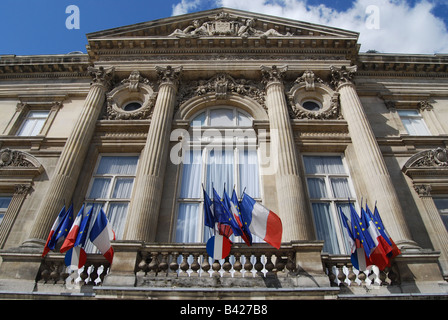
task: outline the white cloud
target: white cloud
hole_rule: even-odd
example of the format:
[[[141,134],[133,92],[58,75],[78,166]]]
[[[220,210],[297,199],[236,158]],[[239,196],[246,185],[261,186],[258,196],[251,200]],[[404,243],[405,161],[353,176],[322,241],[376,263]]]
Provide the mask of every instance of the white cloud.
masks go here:
[[[309,5],[306,0],[252,0],[248,1],[234,0],[215,0],[215,7],[227,7],[277,16],[359,32],[360,33],[359,42],[363,52],[373,49],[385,53],[448,53],[448,36],[447,29],[443,21],[432,13],[436,4],[427,0],[419,0],[413,7],[404,0],[353,0],[352,6],[345,11],[338,11],[324,5]],[[173,11],[185,13],[197,10],[206,0],[182,0],[182,2],[173,7]]]

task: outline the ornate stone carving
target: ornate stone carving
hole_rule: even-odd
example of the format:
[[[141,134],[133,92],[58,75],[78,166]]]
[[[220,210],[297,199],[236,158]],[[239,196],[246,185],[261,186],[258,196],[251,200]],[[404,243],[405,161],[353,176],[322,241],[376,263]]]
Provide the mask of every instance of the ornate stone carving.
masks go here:
[[[308,70],[304,72],[304,73],[301,77],[297,78],[295,82],[296,83],[300,84],[301,83],[305,83],[306,87],[305,88],[306,91],[314,91],[315,89],[315,82],[322,83],[324,83],[323,80],[315,76],[314,72]]]
[[[284,75],[288,69],[288,67],[286,66],[277,67],[276,65],[271,66],[273,67],[261,66],[261,69],[263,78],[262,82],[266,85],[270,82],[275,82],[273,81],[279,82],[283,82]]]
[[[245,79],[235,79],[228,74],[220,73],[208,80],[202,80],[189,82],[188,85],[182,86],[179,90],[179,101],[178,105],[181,105],[191,98],[204,95],[210,93],[215,93],[215,99],[220,100],[228,99],[228,93],[234,93],[249,97],[257,102],[265,108],[264,91],[261,86],[253,81]]]
[[[138,71],[134,70],[129,77],[121,81],[119,85],[107,94],[107,105],[105,119],[112,120],[138,120],[151,118],[156,97],[153,86],[149,80],[142,77]],[[134,110],[125,110],[124,108],[128,102],[136,102],[141,103],[141,107]]]
[[[294,119],[310,119],[317,120],[340,119],[344,119],[340,111],[339,93],[335,92],[331,98],[331,101],[329,107],[325,107],[320,111],[310,111],[305,109],[298,103],[294,103],[294,100],[290,98],[290,103],[291,107],[290,112],[290,117]]]
[[[243,19],[225,12],[218,14],[213,17],[209,17],[207,21],[202,22],[199,20],[193,20],[192,24],[183,29],[177,29],[168,36],[184,38],[189,37],[214,36],[239,36],[245,38],[253,36],[256,37],[266,38],[270,36],[282,37],[285,36],[292,36],[292,34],[288,32],[284,35],[274,29],[271,29],[264,31],[255,28],[256,23],[256,19]]]
[[[182,66],[176,67],[173,68],[172,66],[162,67],[156,66],[156,70],[158,75],[159,81],[159,83],[171,83],[177,86],[179,80],[182,73]]]
[[[356,66],[351,66],[349,67],[343,66],[340,68],[333,66],[330,67],[331,75],[331,79],[330,83],[335,89],[339,86],[344,83],[352,83],[356,72],[357,72],[357,66],[355,65]]]
[[[95,68],[89,65],[88,70],[89,75],[93,78],[91,84],[92,85],[96,84],[104,86],[108,88],[112,86],[112,81],[114,74],[115,67],[111,67],[106,69],[104,67],[100,66],[99,68]]]
[[[414,185],[414,189],[420,197],[427,197],[431,196],[431,193],[432,189],[431,185],[425,185],[421,184],[423,185]]]
[[[433,107],[431,103],[427,100],[419,101],[417,105],[419,109],[423,111],[424,110],[433,110]]]
[[[9,149],[8,148],[0,151],[0,168],[7,167],[34,167],[33,163],[25,159],[26,155],[23,152]]]
[[[448,158],[447,149],[441,148],[440,147],[435,149],[421,152],[411,157],[405,165],[405,167],[448,167]]]

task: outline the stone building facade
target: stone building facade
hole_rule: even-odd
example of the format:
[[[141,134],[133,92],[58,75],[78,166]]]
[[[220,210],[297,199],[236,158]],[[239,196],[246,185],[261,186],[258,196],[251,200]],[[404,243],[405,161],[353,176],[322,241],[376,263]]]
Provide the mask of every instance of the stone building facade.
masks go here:
[[[308,23],[225,8],[220,8],[87,34],[87,54],[75,53],[58,55],[0,56],[0,199],[2,220],[0,226],[0,295],[4,297],[39,298],[73,297],[90,299],[129,298],[212,298],[333,299],[389,297],[400,298],[448,298],[448,124],[448,55],[404,55],[359,52],[358,33]],[[209,231],[203,227],[203,189],[223,191],[223,182],[240,194],[245,191],[280,216],[283,226],[282,246],[278,250],[259,240],[250,247],[235,238],[230,258],[213,262],[204,250]],[[55,250],[42,259],[41,255],[47,236],[61,208],[72,203],[76,214],[82,205],[101,204],[116,231],[112,266],[99,253],[89,253],[85,269],[71,273],[64,267],[64,255]],[[357,210],[367,205],[378,208],[387,231],[402,251],[387,269],[354,270],[339,214],[348,208],[349,199]]]

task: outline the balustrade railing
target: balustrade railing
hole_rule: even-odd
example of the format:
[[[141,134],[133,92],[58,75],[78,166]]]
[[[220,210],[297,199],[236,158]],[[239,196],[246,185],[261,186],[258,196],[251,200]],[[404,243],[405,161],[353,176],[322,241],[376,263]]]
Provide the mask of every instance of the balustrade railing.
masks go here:
[[[71,270],[70,267],[66,267],[63,255],[49,255],[42,261],[36,280],[37,283],[49,284],[64,284],[67,286],[74,286],[79,287],[85,285],[91,285],[96,286],[101,285],[110,268],[110,264],[100,255],[89,255],[85,266],[77,270]]]
[[[377,285],[381,286],[398,284],[399,278],[397,270],[392,266],[382,271],[381,272],[377,266],[371,266],[364,270],[358,270],[354,268],[348,256],[338,256],[322,255],[322,260],[327,274],[330,280],[331,285],[336,286],[352,286],[373,285]]]

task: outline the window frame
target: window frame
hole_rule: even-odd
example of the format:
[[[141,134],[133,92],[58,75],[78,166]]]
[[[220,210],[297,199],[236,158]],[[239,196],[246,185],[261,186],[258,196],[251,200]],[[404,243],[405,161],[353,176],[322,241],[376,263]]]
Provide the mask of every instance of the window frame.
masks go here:
[[[23,118],[21,122],[21,124],[16,133],[16,136],[21,137],[31,137],[40,136],[41,134],[44,130],[46,124],[50,116],[51,112],[50,110],[29,109],[26,113]],[[39,125],[40,127],[39,131],[35,134],[22,134],[22,130],[24,130],[27,124],[32,121],[34,121],[33,128],[30,132],[34,132],[35,128]],[[44,117],[32,117],[31,114],[35,112],[46,112],[46,116]],[[41,120],[42,121],[37,121],[37,120]]]
[[[242,109],[237,107],[225,105],[218,105],[197,111],[191,118],[190,125],[190,131],[197,130],[201,130],[201,136],[198,141],[194,134],[190,134],[190,139],[188,142],[189,151],[201,152],[201,179],[200,183],[207,189],[207,161],[212,150],[217,150],[216,147],[220,147],[222,151],[226,150],[226,141],[229,137],[225,134],[227,129],[246,129],[253,128],[253,117]],[[173,230],[172,241],[177,243],[177,228],[179,217],[180,207],[182,203],[191,204],[196,204],[199,206],[197,223],[199,227],[198,232],[195,237],[196,241],[193,243],[201,243],[205,242],[208,236],[204,224],[204,196],[202,190],[199,194],[199,198],[181,198],[181,191],[184,174],[184,161],[179,166],[179,178],[175,210],[175,224]],[[233,179],[237,195],[239,200],[243,191],[240,182],[241,175],[240,170],[240,152],[244,152],[245,148],[255,151],[256,155],[258,170],[258,187],[259,193],[258,197],[254,197],[255,200],[261,202],[262,194],[260,168],[260,153],[256,139],[249,139],[246,141],[241,141],[233,139],[232,145],[233,157]],[[210,126],[210,111],[219,109],[228,109],[233,111],[233,126]],[[212,143],[202,136],[202,132],[208,129],[217,130],[221,135],[221,139],[214,139]],[[240,126],[238,116],[239,112],[251,120],[251,126]],[[194,119],[204,112],[205,114],[204,125],[195,126],[193,124]],[[231,198],[234,186],[226,186],[226,191]],[[241,237],[237,237],[233,241],[239,242]],[[213,194],[208,193],[211,199],[213,200]]]
[[[349,200],[350,199],[339,198],[334,195],[331,182],[332,177],[334,179],[342,178],[347,179],[347,182],[351,197],[350,202],[357,210],[356,193],[346,158],[343,153],[305,153],[300,156],[302,157],[303,169],[305,176],[306,190],[309,202],[314,226],[316,234],[318,234],[317,223],[316,223],[312,206],[313,203],[329,203],[330,215],[332,222],[335,228],[335,232],[337,240],[337,244],[339,249],[339,253],[328,253],[330,254],[343,255],[350,254],[348,246],[348,242],[343,231],[344,226],[343,226],[338,208],[338,205],[349,204]],[[307,173],[305,165],[305,157],[317,157],[315,156],[324,157],[340,157],[344,169],[344,173]],[[310,178],[323,178],[325,182],[325,188],[327,197],[321,198],[311,198],[310,187],[308,180]],[[351,217],[344,213],[350,221]]]
[[[411,136],[432,136],[431,132],[428,127],[424,118],[420,111],[416,109],[399,109],[398,108],[397,113],[403,126],[407,133]],[[422,126],[426,132],[422,133],[419,133],[414,127],[412,123],[411,122],[412,130],[415,132],[410,132],[409,128],[408,130],[408,125],[405,124],[404,120],[408,120],[409,121],[411,119],[420,121]],[[404,112],[409,112],[409,111],[417,113],[414,115],[406,115],[400,114]]]

